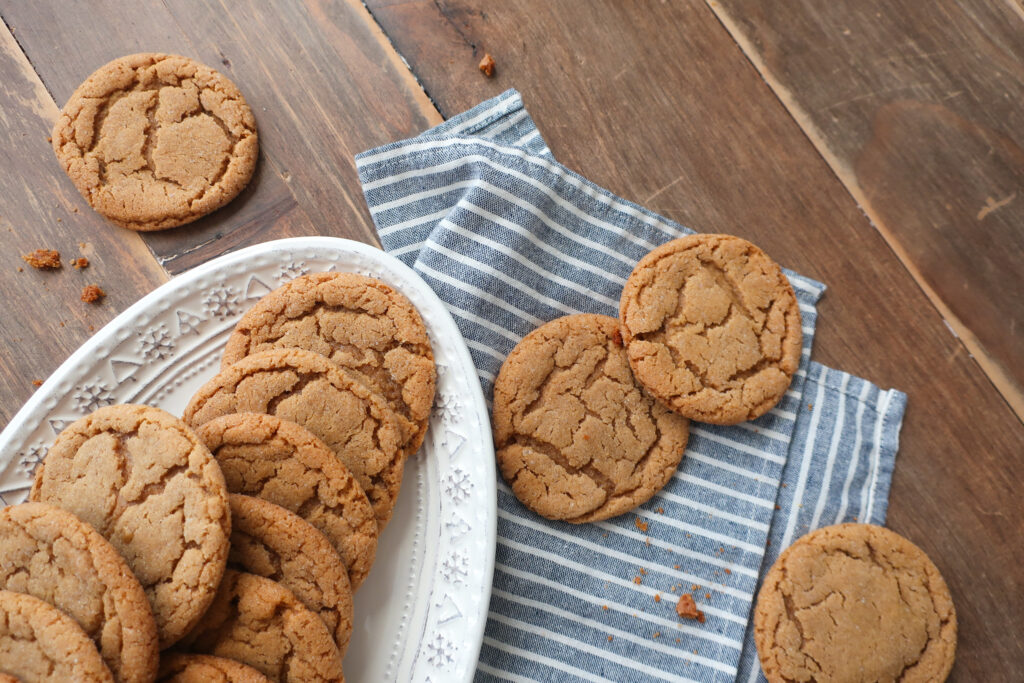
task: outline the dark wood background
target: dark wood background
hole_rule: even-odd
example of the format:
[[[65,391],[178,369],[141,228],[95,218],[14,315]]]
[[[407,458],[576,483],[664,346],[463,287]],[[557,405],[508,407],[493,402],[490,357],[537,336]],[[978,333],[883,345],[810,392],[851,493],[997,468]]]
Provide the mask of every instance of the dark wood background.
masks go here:
[[[325,234],[376,242],[354,169],[354,153],[409,136],[510,87],[519,89],[557,159],[593,181],[700,231],[735,233],[757,242],[779,261],[830,285],[821,306],[815,358],[910,395],[891,495],[889,525],[929,552],[951,585],[961,624],[955,680],[1018,680],[1024,670],[1024,510],[1018,481],[1024,471],[1024,7],[1019,0],[696,1],[501,0],[345,0],[210,3],[202,0],[127,3],[2,0],[0,38],[0,288],[0,424],[5,424],[42,380],[99,327],[169,277],[240,246],[287,236]],[[46,140],[59,108],[89,72],[112,58],[139,50],[188,54],[224,72],[240,86],[258,118],[262,159],[250,188],[232,204],[194,225],[141,235],[114,227],[92,212],[60,170]],[[94,264],[86,271],[38,272],[24,266],[19,255],[38,247],[57,248],[68,259],[84,253]],[[79,290],[94,282],[109,292],[101,306],[80,303]],[[496,76],[486,80],[475,67],[486,51],[497,60]]]

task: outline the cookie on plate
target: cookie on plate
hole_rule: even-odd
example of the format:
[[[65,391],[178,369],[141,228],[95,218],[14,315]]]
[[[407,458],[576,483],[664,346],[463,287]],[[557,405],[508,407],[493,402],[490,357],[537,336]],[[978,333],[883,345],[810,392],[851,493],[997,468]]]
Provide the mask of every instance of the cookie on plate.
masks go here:
[[[696,421],[727,425],[754,419],[771,409],[786,392],[801,360],[802,332],[798,303],[789,282],[777,264],[755,245],[733,235],[692,235],[666,243],[642,258],[626,282],[620,301],[621,332],[634,373],[648,391],[678,413]]]
[[[26,681],[80,681],[84,683],[113,683],[114,679],[98,652],[94,643],[75,621],[52,605],[32,596],[8,591],[0,591],[0,667],[7,673]]]
[[[150,682],[157,671],[159,654],[156,625],[145,592],[130,569],[111,544],[89,525],[63,509],[47,504],[31,502],[0,509],[0,589],[32,595],[56,607],[74,619],[87,635],[93,639],[104,661],[119,682]]]
[[[184,648],[196,653],[209,654],[241,662],[258,670],[273,681],[304,683],[336,682],[343,681],[341,656],[330,631],[315,613],[308,609],[288,590],[272,580],[242,572],[227,570],[216,598],[201,623],[183,641]]]
[[[229,567],[274,580],[292,592],[308,608],[318,614],[331,631],[340,652],[344,656],[352,630],[353,607],[351,590],[344,562],[325,536],[301,518],[278,505],[250,496],[231,494],[230,499],[232,522],[231,550],[229,556]]]
[[[320,353],[353,374],[371,389],[385,397],[398,418],[406,440],[404,448],[407,454],[415,453],[423,442],[435,393],[436,373],[432,351],[425,326],[417,310],[405,296],[380,280],[352,273],[315,273],[293,280],[263,297],[238,322],[225,347],[222,368],[252,353],[273,348],[297,347]]]
[[[60,113],[52,133],[52,145],[58,159],[77,189],[96,211],[121,227],[141,231],[157,230],[189,223],[219,208],[239,194],[251,178],[258,156],[256,124],[251,110],[234,84],[219,72],[185,57],[144,52],[115,59],[97,70],[77,88]]]
[[[207,655],[169,653],[161,658],[158,680],[161,683],[269,683],[269,679],[257,670],[233,660]]]
[[[956,615],[948,588],[932,561],[910,541],[882,527],[864,524],[843,524],[822,528],[802,537],[782,553],[766,576],[758,597],[754,615],[755,641],[765,676],[772,682],[814,680],[871,681],[944,681],[953,666],[957,633]]]
[[[404,468],[403,437],[396,417],[382,396],[371,391],[353,376],[319,354],[302,349],[288,348],[263,351],[252,355],[226,368],[199,389],[187,406],[184,415],[184,420],[195,428],[225,414],[245,412],[267,413],[297,423],[325,442],[354,475],[373,506],[379,529],[383,529],[389,520],[400,488]]]
[[[222,416],[198,427],[196,433],[211,451],[220,465],[230,492],[262,498],[296,514],[325,535],[344,560],[352,590],[356,590],[366,577],[375,559],[378,537],[378,529],[373,509],[365,493],[350,471],[321,440],[304,428],[275,416],[255,413],[236,413]]]
[[[185,423],[160,409],[142,405],[115,405],[101,408],[62,430],[36,473],[29,499],[64,508],[94,527],[121,554],[145,590],[155,617],[161,649],[170,646],[193,627],[213,599],[227,560],[230,531],[227,492],[222,473],[209,451]]]
[[[621,514],[648,500],[669,481],[681,460],[689,434],[688,421],[646,395],[633,377],[618,331],[618,321],[606,316],[582,314],[558,318],[534,330],[515,347],[504,363],[495,382],[493,408],[494,435],[499,469],[521,502],[544,517],[578,523],[597,521]]]

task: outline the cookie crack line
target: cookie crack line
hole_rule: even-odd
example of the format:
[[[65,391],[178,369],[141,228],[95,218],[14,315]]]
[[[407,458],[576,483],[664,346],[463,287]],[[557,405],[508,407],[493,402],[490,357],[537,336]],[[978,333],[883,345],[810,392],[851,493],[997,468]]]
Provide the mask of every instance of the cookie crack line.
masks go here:
[[[615,484],[608,477],[593,466],[591,461],[580,467],[574,467],[563,457],[556,447],[532,436],[517,433],[513,437],[513,443],[525,448],[530,448],[544,455],[571,475],[584,474],[606,492],[606,501],[615,495]],[[521,469],[529,469],[525,467]]]

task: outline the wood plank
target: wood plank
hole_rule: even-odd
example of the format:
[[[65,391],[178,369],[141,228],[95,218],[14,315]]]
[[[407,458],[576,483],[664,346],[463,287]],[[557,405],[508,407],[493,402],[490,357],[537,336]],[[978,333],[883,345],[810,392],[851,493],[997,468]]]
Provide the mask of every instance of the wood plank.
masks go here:
[[[47,141],[59,111],[8,29],[0,25],[0,127],[3,142],[0,146],[0,278],[4,298],[0,310],[0,393],[0,429],[34,391],[33,380],[43,380],[92,333],[145,293],[168,279],[137,234],[109,226],[94,213],[79,211],[79,195],[66,179]],[[52,248],[60,251],[65,266],[59,271],[35,271],[20,256],[38,248]],[[99,284],[108,294],[101,303],[93,305],[80,302],[81,289],[88,284]],[[81,255],[88,257],[91,266],[81,271],[73,269],[68,261]]]
[[[1020,294],[1024,281],[1024,110],[1024,21],[1020,3],[962,0],[837,3],[776,3],[765,0],[721,0],[709,4],[929,296],[1020,417],[1024,416],[1024,298]]]
[[[257,117],[262,155],[252,187],[228,206],[191,226],[144,235],[146,241],[171,272],[179,272],[243,244],[296,235],[323,234],[376,243],[376,237],[358,182],[353,159],[355,153],[409,135],[442,120],[363,6],[354,0],[299,3],[212,3],[196,0],[152,7],[138,3],[101,3],[78,6],[53,1],[13,4],[4,10],[6,20],[24,28],[18,38],[56,99],[63,102],[92,69],[119,55],[140,51],[165,51],[183,53],[219,69],[238,84]],[[52,44],[74,43],[71,53],[52,50]],[[110,31],[109,26],[131,26],[131,31]],[[81,40],[88,35],[102,35],[104,40]]]
[[[1011,680],[1024,662],[1024,645],[1016,635],[1024,601],[1024,552],[1019,497],[1013,473],[1024,465],[1024,428],[900,262],[709,9],[701,3],[533,2],[526,0],[486,3],[479,0],[417,0],[395,4],[373,0],[369,7],[445,115],[452,115],[507,87],[517,86],[557,159],[596,182],[701,231],[737,233],[755,241],[783,263],[831,286],[822,302],[814,358],[910,394],[889,513],[890,526],[920,544],[935,560],[950,583],[960,616],[961,634],[956,675],[960,680]],[[496,57],[498,70],[494,80],[484,79],[475,66],[483,50]]]

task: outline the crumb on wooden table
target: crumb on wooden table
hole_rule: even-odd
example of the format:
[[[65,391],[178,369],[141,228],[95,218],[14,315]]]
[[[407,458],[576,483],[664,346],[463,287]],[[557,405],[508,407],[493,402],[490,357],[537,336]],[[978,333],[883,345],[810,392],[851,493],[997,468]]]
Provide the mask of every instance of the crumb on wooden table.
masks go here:
[[[57,269],[61,268],[60,254],[57,250],[47,249],[37,249],[22,256],[23,260],[35,269]]]
[[[678,616],[699,621],[701,623],[705,623],[705,616],[703,612],[698,609],[692,595],[690,594],[682,594],[679,599],[676,606],[676,611]]]
[[[96,303],[107,294],[98,286],[93,284],[84,287],[81,294],[81,301],[87,303]]]
[[[38,379],[34,379],[33,381],[32,379],[32,385],[35,387],[40,387],[43,383],[43,381]]]
[[[484,57],[479,63],[478,67],[485,76],[489,78],[494,76],[496,63],[493,57],[489,53],[485,53]]]
[[[76,269],[83,269],[89,267],[89,262],[88,258],[84,257],[77,257],[71,261],[71,265]]]

